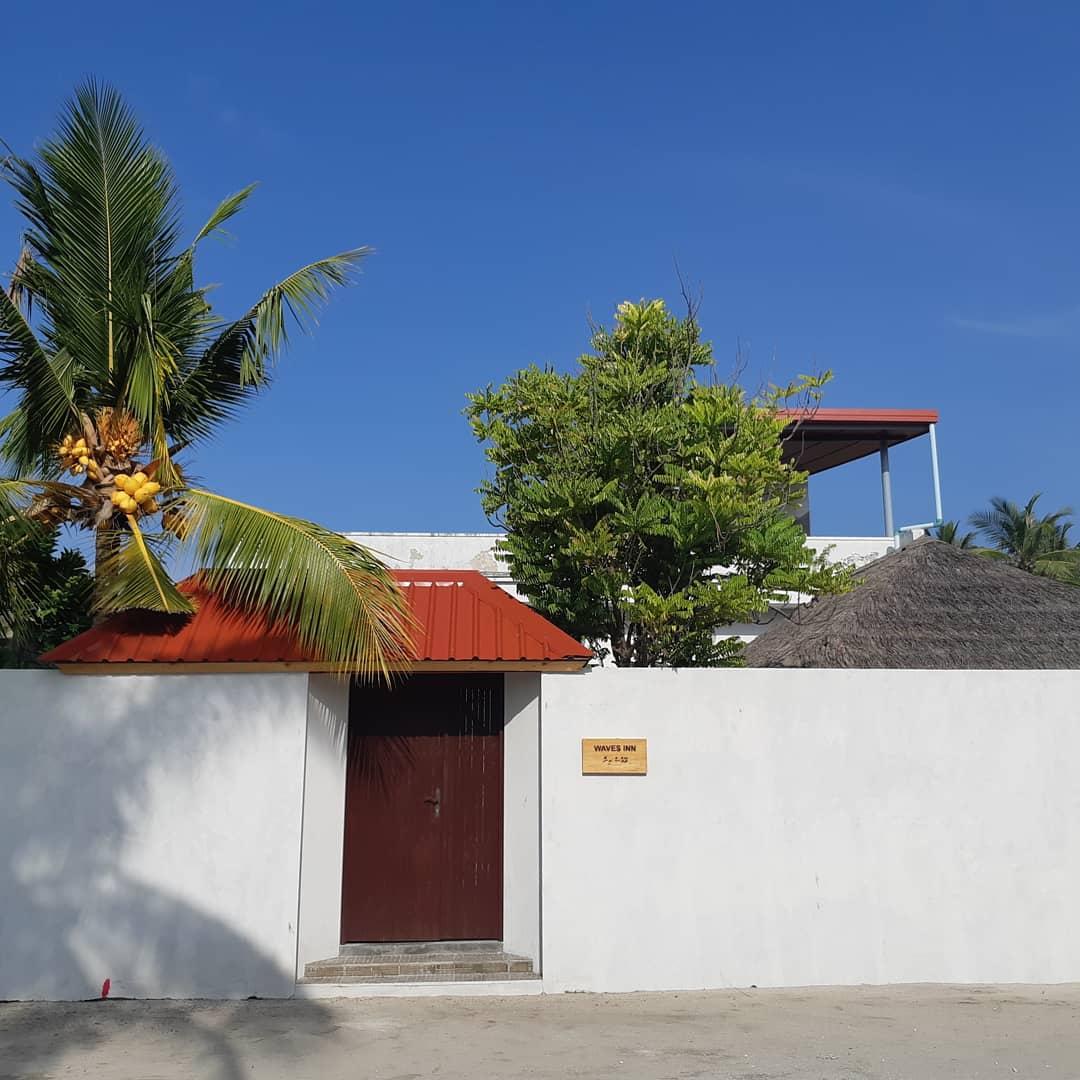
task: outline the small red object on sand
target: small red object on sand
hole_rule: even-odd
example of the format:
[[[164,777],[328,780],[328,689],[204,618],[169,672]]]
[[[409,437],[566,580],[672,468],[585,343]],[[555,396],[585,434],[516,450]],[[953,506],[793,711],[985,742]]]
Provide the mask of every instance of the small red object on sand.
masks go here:
[[[101,999],[103,1000],[108,998],[111,986],[111,980],[107,977],[103,983],[101,989]]]

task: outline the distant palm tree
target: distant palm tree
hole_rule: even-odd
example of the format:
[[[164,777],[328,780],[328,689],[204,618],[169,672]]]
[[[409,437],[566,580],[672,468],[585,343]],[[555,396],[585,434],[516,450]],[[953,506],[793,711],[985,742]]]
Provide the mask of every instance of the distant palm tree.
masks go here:
[[[1001,497],[990,499],[990,510],[973,513],[968,522],[990,542],[989,554],[1006,559],[1020,569],[1043,576],[1080,583],[1080,550],[1070,545],[1068,538],[1072,523],[1065,519],[1074,513],[1071,507],[1065,507],[1041,517],[1036,514],[1036,505],[1042,493],[1035,493],[1023,507]]]
[[[964,549],[971,549],[975,547],[976,533],[959,533],[959,523],[955,521],[945,521],[935,529],[935,538],[943,542]]]

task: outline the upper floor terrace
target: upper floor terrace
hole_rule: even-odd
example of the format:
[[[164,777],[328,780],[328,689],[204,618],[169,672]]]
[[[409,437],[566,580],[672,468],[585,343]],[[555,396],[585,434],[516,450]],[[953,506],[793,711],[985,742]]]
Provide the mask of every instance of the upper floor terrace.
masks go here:
[[[931,410],[860,409],[833,408],[786,411],[790,422],[785,434],[785,457],[810,475],[807,496],[794,512],[808,534],[811,548],[828,552],[831,560],[859,565],[882,555],[895,546],[902,530],[925,531],[942,520],[941,491],[936,432],[938,412]],[[460,533],[366,532],[347,534],[380,554],[393,569],[476,569],[516,594],[506,563],[496,550],[500,532]],[[814,476],[875,455],[880,465],[882,531],[879,535],[863,536],[816,535],[813,531],[811,506]],[[927,439],[934,520],[901,524],[894,519],[890,449],[916,439]]]

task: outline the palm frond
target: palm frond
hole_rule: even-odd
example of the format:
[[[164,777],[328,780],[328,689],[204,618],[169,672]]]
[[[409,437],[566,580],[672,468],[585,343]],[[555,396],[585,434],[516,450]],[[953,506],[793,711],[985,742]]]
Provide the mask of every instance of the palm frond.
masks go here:
[[[83,502],[88,496],[87,489],[80,485],[69,484],[61,481],[37,478],[0,478],[0,513],[12,512],[24,515],[31,510],[35,499],[48,498],[60,504]]]
[[[959,533],[959,523],[955,521],[944,521],[941,525],[937,526],[933,534],[939,541],[968,550],[974,547],[976,537],[974,533]]]
[[[7,545],[13,542],[18,536],[32,532],[33,525],[25,516],[26,506],[33,489],[31,485],[24,481],[7,478],[0,478],[0,544]]]
[[[26,219],[37,242],[31,245],[29,235],[24,242],[23,252],[32,258],[34,250],[40,250],[47,245],[46,238],[55,228],[49,193],[41,174],[33,163],[15,154],[9,154],[0,159],[0,177],[13,188],[17,196],[16,207]]]
[[[30,531],[11,538],[0,521],[0,666],[32,667],[41,653],[88,628],[93,583],[81,554],[71,550],[56,551],[56,530],[35,523]]]
[[[969,520],[976,529],[985,535],[994,547],[1018,567],[1026,571],[1056,576],[1066,572],[1056,565],[1048,570],[1046,560],[1061,562],[1057,555],[1068,550],[1068,534],[1072,526],[1066,519],[1073,513],[1072,507],[1063,507],[1051,513],[1040,517],[1035,510],[1042,493],[1035,492],[1023,507],[1007,499],[997,496],[990,499],[990,509],[972,514]]]
[[[30,282],[32,277],[33,257],[28,247],[24,243],[9,282],[8,295],[20,310],[25,313],[28,320],[32,316],[33,302],[34,296]]]
[[[53,532],[29,515],[36,500],[47,494],[57,500],[72,497],[76,490],[65,485],[0,477],[0,638],[10,637],[17,648],[20,644],[21,629],[32,621],[34,611],[44,598],[45,584],[40,577],[26,571],[35,565],[34,552],[46,544],[51,549]],[[0,639],[0,654],[5,643]]]
[[[1075,584],[1080,583],[1080,550],[1073,548],[1063,548],[1042,553],[1035,561],[1035,572],[1040,575],[1060,581]]]
[[[339,667],[342,673],[384,678],[412,660],[412,615],[391,574],[370,551],[317,524],[264,510],[204,490],[187,489],[176,508],[184,518],[184,527],[179,530],[213,589],[231,606],[260,612],[272,622],[287,624],[314,659]]]
[[[62,117],[58,134],[39,148],[36,164],[10,157],[3,173],[18,195],[17,206],[31,225],[25,239],[32,258],[24,278],[42,311],[41,331],[49,353],[65,351],[79,362],[81,384],[96,401],[122,405],[132,383],[141,420],[148,421],[145,388],[162,380],[146,373],[163,355],[147,347],[145,298],[150,295],[159,305],[162,286],[174,267],[179,215],[175,181],[164,158],[148,140],[116,91],[89,82],[80,87]],[[173,330],[166,318],[158,337]]]
[[[273,362],[287,343],[289,316],[302,329],[313,328],[318,310],[328,300],[332,288],[347,285],[352,272],[371,251],[369,247],[361,247],[314,262],[298,270],[267,290],[247,314],[222,333],[218,340],[223,342],[238,335],[242,338],[244,346],[240,356],[240,372],[242,381],[258,382],[266,370],[267,364]]]
[[[237,409],[270,382],[270,367],[287,343],[289,318],[302,328],[310,328],[321,305],[327,300],[333,288],[347,284],[353,271],[372,250],[363,246],[307,265],[268,289],[242,317],[224,327],[194,362],[188,364],[169,386],[166,421],[172,437],[187,440],[207,437],[219,423],[231,417]]]
[[[1016,542],[1018,529],[1022,527],[1025,514],[1015,503],[1000,497],[993,497],[989,510],[975,512],[970,515],[969,522],[973,528],[983,533],[1000,549],[1006,550]]]
[[[98,586],[95,608],[99,613],[111,613],[134,609],[174,614],[191,614],[195,609],[190,599],[182,594],[168,575],[154,547],[169,542],[163,537],[156,540],[143,532],[135,518],[130,515],[126,518],[130,533],[116,532],[109,536],[110,550],[96,571]]]
[[[3,653],[4,638],[18,638],[18,626],[28,621],[31,612],[42,596],[32,580],[28,580],[24,572],[24,554],[32,549],[36,538],[44,532],[21,512],[17,502],[20,493],[10,491],[7,481],[0,480],[0,654]]]
[[[191,246],[195,247],[204,239],[216,232],[220,231],[222,226],[239,212],[257,186],[255,182],[224,199],[195,236]]]
[[[19,391],[18,408],[24,415],[23,437],[8,445],[10,439],[5,437],[0,453],[13,462],[18,471],[24,471],[39,463],[40,448],[56,440],[78,423],[78,410],[75,404],[74,365],[71,356],[66,351],[50,356],[35,334],[17,304],[6,291],[0,289],[0,386]]]
[[[17,627],[28,618],[30,613],[41,598],[40,591],[33,580],[27,580],[23,575],[25,554],[46,534],[42,526],[27,516],[27,511],[36,486],[24,481],[0,477],[0,637],[17,636]]]

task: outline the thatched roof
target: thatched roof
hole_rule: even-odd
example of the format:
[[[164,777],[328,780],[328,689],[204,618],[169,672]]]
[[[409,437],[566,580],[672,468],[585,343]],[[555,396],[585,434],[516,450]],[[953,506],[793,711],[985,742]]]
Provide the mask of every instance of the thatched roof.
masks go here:
[[[776,618],[768,630],[746,648],[747,663],[752,667],[998,669],[1080,669],[1080,587],[1059,583],[1021,571],[1006,563],[924,537],[865,566],[856,574],[857,586],[848,594],[816,599],[787,618]]]

